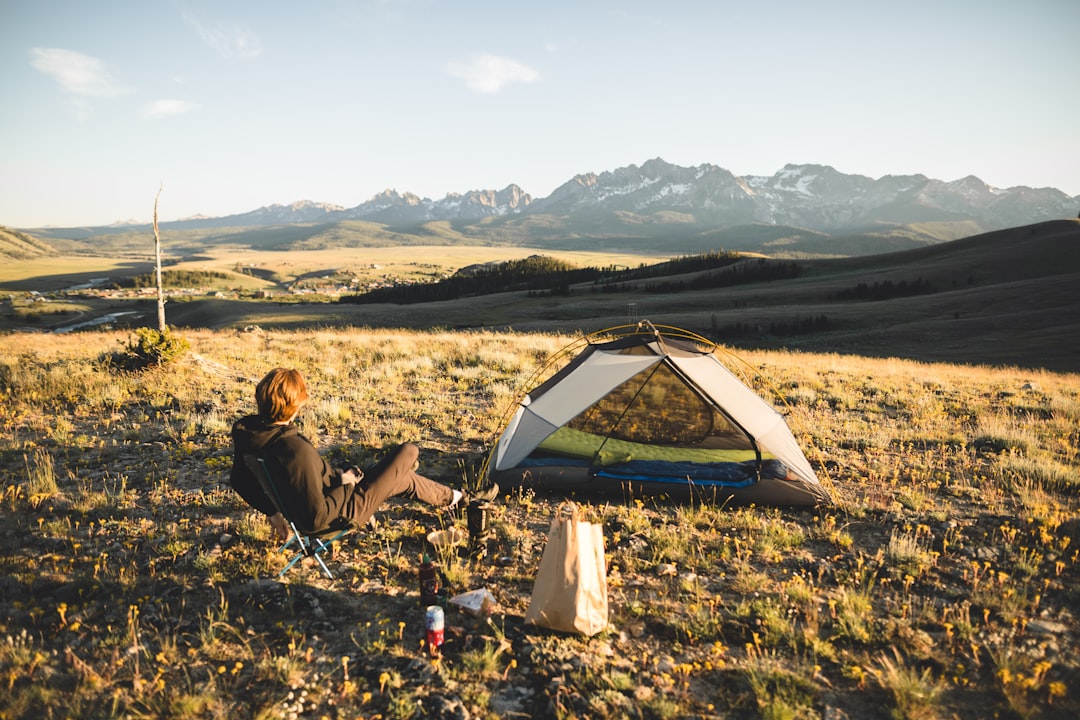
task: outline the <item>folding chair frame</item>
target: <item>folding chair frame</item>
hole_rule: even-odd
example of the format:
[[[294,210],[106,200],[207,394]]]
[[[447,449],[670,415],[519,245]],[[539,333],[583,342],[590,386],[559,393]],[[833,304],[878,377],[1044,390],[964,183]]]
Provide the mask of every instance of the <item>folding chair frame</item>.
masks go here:
[[[256,477],[265,492],[286,520],[291,531],[291,535],[277,551],[285,553],[295,543],[299,550],[289,561],[276,577],[281,577],[299,561],[305,557],[314,557],[328,578],[334,580],[333,575],[321,556],[330,550],[333,543],[357,527],[352,523],[344,520],[341,526],[335,525],[323,531],[311,533],[301,531],[291,516],[286,510],[276,486],[271,469],[264,458],[247,454],[244,459],[249,468]]]

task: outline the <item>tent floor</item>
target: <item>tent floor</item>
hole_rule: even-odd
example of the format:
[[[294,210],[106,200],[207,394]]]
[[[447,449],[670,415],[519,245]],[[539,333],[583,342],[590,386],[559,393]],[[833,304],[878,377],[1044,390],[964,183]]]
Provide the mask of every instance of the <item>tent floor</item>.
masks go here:
[[[629,480],[595,476],[587,467],[568,465],[546,465],[541,467],[521,467],[489,472],[490,479],[499,484],[503,491],[518,488],[547,493],[625,499],[665,497],[675,501],[685,502],[690,500],[720,505],[743,506],[752,505],[786,507],[801,507],[825,504],[831,501],[825,491],[798,480],[767,478],[741,486],[714,484],[692,483],[686,479],[660,478],[653,480]]]

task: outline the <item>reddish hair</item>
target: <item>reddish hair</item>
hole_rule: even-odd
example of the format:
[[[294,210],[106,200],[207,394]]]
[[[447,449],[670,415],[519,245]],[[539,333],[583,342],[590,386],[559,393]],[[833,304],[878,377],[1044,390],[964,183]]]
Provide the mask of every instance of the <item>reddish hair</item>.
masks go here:
[[[290,421],[309,398],[305,381],[298,370],[283,368],[274,368],[257,385],[255,394],[259,415],[268,422]]]

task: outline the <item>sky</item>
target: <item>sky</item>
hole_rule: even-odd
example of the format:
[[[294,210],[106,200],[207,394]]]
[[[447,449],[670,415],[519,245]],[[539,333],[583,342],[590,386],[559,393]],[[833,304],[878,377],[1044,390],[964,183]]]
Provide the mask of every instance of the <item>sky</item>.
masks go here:
[[[387,188],[431,198],[516,184],[537,199],[581,173],[610,171],[658,157],[681,166],[715,164],[737,175],[772,175],[788,163],[815,163],[870,177],[919,173],[948,182],[973,174],[994,187],[1051,187],[1080,196],[1079,2],[1075,0],[585,0],[534,2],[477,2],[469,0],[0,0],[0,225],[19,228],[150,222],[156,197],[161,222],[198,215],[221,216],[305,200],[354,207]]]

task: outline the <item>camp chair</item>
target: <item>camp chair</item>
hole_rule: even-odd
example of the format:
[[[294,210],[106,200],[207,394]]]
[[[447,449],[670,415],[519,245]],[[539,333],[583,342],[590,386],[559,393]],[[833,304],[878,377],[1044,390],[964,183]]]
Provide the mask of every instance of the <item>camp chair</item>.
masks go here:
[[[357,527],[353,522],[345,518],[338,518],[327,528],[315,531],[301,530],[289,510],[282,501],[271,465],[265,458],[252,455],[245,455],[244,460],[248,468],[258,480],[263,490],[286,520],[292,534],[278,550],[286,553],[295,542],[299,550],[290,560],[277,577],[281,577],[301,559],[305,557],[314,557],[329,579],[335,578],[321,556],[331,550],[332,544]]]

